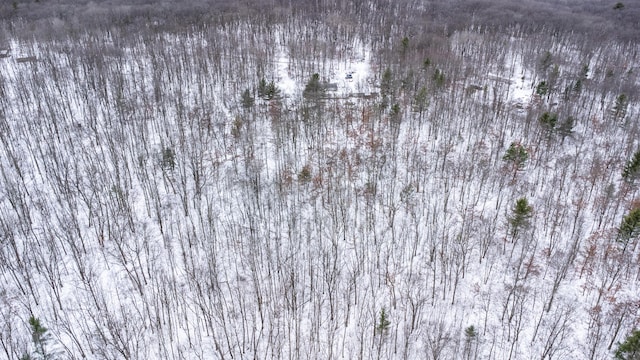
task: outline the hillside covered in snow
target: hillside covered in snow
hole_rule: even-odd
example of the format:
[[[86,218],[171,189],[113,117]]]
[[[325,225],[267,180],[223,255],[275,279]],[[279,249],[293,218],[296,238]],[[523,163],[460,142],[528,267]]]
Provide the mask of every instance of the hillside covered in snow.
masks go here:
[[[44,1],[3,4],[0,28],[0,359],[609,359],[640,324],[640,60],[636,2],[583,6],[555,4],[567,22],[557,20],[546,1],[528,1],[516,6],[499,2],[359,1],[308,4],[262,3],[254,8],[241,2],[197,3],[184,14],[160,0],[156,9],[143,0],[131,5]]]

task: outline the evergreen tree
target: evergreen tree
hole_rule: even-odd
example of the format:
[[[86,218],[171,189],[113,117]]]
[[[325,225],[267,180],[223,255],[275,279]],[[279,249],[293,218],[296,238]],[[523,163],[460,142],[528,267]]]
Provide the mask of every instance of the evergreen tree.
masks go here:
[[[634,330],[627,338],[623,343],[618,344],[618,348],[615,353],[615,359],[620,360],[640,360],[640,330]]]
[[[279,96],[280,91],[277,87],[273,81],[267,83],[267,82],[264,78],[259,81],[258,87],[258,96],[266,100],[271,100]]]
[[[381,334],[385,333],[388,329],[390,325],[390,322],[386,313],[386,311],[384,307],[381,310],[378,323],[376,327],[377,333]]]
[[[512,210],[512,214],[509,219],[509,223],[511,227],[511,234],[515,237],[519,234],[520,230],[529,226],[530,224],[530,219],[532,216],[533,208],[528,204],[528,200],[524,197],[517,200],[515,205]]]
[[[382,76],[381,83],[380,82],[381,94],[382,96],[386,96],[391,95],[393,82],[392,73],[389,67],[384,72]]]
[[[29,323],[31,330],[32,338],[32,342],[34,347],[34,351],[32,354],[26,353],[19,359],[23,360],[53,360],[55,357],[54,353],[50,352],[47,348],[48,343],[51,339],[47,328],[43,326],[38,318],[31,316],[29,319]]]
[[[46,352],[45,351],[45,346],[48,341],[48,329],[41,324],[39,319],[31,316],[29,320],[30,325],[32,330],[32,340],[36,348],[36,352],[44,357]]]
[[[558,118],[556,114],[546,112],[544,113],[543,113],[539,120],[541,124],[545,127],[550,131],[554,130],[557,124],[557,120]]]
[[[624,118],[626,114],[628,105],[628,100],[626,95],[624,94],[620,94],[616,99],[616,101],[614,107],[614,116],[616,119],[619,118]]]
[[[263,78],[259,81],[258,88],[258,95],[261,99],[262,98],[266,96],[268,84],[264,78]]]
[[[176,156],[175,152],[172,148],[168,147],[163,147],[161,154],[161,166],[166,169],[171,170],[175,169],[176,162],[175,160]]]
[[[573,87],[573,91],[577,93],[580,93],[582,89],[582,80],[580,79],[578,79],[575,83]]]
[[[404,56],[406,53],[408,49],[409,44],[409,40],[408,37],[404,37],[401,42],[402,50],[402,55]]]
[[[399,119],[401,110],[400,105],[397,103],[395,103],[391,108],[391,117],[396,120]]]
[[[590,69],[588,64],[584,64],[582,68],[580,76],[584,79],[587,79]]]
[[[254,97],[251,94],[250,90],[248,89],[246,89],[243,93],[241,98],[242,106],[245,108],[250,108],[254,105],[255,101]]]
[[[389,105],[389,103],[393,97],[394,90],[393,87],[393,77],[390,68],[387,68],[384,72],[381,79],[380,88],[382,100],[381,98],[381,108],[384,109]]]
[[[424,112],[425,111],[428,104],[427,94],[427,90],[426,87],[422,87],[416,95],[414,99],[413,110],[414,111],[420,113]]]
[[[477,339],[477,333],[474,326],[472,325],[468,327],[467,327],[464,332],[465,336],[464,345],[464,358],[467,359],[471,359],[472,357],[472,348],[474,343],[476,343]]]
[[[618,240],[626,243],[630,239],[640,235],[640,206],[629,213],[629,214],[624,217],[618,230]]]
[[[311,78],[306,85],[303,94],[306,97],[316,97],[324,93],[324,88],[321,83],[319,74],[315,73],[314,73]]]
[[[475,330],[475,327],[472,325],[465,329],[465,337],[467,340],[474,339],[477,335],[477,334]]]
[[[536,94],[542,96],[543,96],[547,95],[549,90],[549,86],[547,82],[546,81],[542,81],[537,85],[536,90]]]
[[[551,52],[547,51],[542,55],[540,62],[540,69],[545,73],[552,63],[552,56]]]
[[[503,160],[510,162],[514,164],[517,170],[522,170],[529,156],[527,150],[520,144],[513,142],[508,149],[503,157]]]
[[[640,150],[636,151],[632,158],[628,161],[623,170],[622,176],[626,182],[631,182],[636,179],[640,176]]]

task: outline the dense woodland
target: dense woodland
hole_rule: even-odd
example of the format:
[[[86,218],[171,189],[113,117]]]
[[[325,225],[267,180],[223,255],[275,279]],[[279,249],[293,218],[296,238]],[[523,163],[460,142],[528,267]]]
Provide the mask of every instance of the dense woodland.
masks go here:
[[[0,359],[633,359],[640,346],[640,111],[639,1],[390,1],[127,1],[17,0],[0,4]]]

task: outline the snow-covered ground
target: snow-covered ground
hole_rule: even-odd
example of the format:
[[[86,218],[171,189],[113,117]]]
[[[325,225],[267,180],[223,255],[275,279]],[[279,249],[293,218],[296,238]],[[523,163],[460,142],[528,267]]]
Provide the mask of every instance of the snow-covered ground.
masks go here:
[[[341,98],[353,96],[370,95],[375,89],[374,78],[371,72],[371,49],[357,42],[357,46],[349,47],[342,59],[330,59],[327,64],[323,64],[324,68],[328,69],[326,73],[319,74],[323,84],[336,86],[327,90],[327,96]],[[295,98],[301,95],[311,74],[305,74],[306,78],[297,77],[296,74],[301,74],[284,47],[277,52],[275,63],[275,83],[286,97]],[[307,62],[313,63],[314,59]]]
[[[118,359],[300,358],[433,359],[597,359],[610,357],[611,347],[638,324],[638,239],[623,248],[615,236],[622,217],[637,205],[638,188],[621,180],[621,169],[639,145],[636,102],[630,102],[623,116],[614,117],[611,110],[618,95],[616,86],[599,87],[598,80],[637,84],[629,73],[588,75],[580,92],[561,92],[575,82],[587,55],[594,57],[589,66],[616,66],[605,57],[625,48],[603,46],[597,53],[552,47],[559,70],[558,88],[543,99],[535,95],[535,85],[550,75],[538,69],[534,39],[506,34],[459,33],[447,38],[428,67],[412,36],[401,67],[364,35],[337,37],[334,28],[298,22],[286,26],[239,23],[198,33],[69,38],[66,43],[12,43],[16,53],[38,56],[37,63],[17,63],[14,57],[0,59],[1,112],[0,157],[0,279],[0,339],[10,359],[34,349],[27,319],[37,315],[52,335],[48,347],[63,358]],[[283,96],[242,107],[239,100],[246,88],[252,94],[261,78],[274,81]],[[386,95],[394,106],[381,106],[381,96],[363,96],[381,92],[374,63],[388,62],[395,81]],[[321,99],[304,99],[303,90],[314,72],[325,83],[338,85]],[[557,112],[560,125],[571,115],[577,123],[565,137],[537,120],[543,112]],[[527,225],[513,233],[513,207],[519,198],[527,198],[533,210]],[[502,157],[512,142],[520,144],[529,154],[521,169]],[[99,56],[117,42],[120,51]],[[436,70],[445,76],[442,84],[433,79]]]

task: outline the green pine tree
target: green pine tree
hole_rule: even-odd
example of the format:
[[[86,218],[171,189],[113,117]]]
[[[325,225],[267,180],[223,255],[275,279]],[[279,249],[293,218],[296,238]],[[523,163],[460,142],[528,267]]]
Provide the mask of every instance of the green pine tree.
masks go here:
[[[416,95],[414,99],[413,110],[414,111],[420,113],[424,112],[426,109],[428,104],[427,91],[426,87],[423,86]]]
[[[542,81],[537,85],[536,90],[536,94],[540,96],[544,96],[548,94],[549,90],[549,86],[547,82],[546,81]]]
[[[263,78],[259,81],[258,86],[258,96],[262,98],[266,96],[267,88],[268,85],[265,79]]]
[[[464,349],[463,351],[465,360],[466,359],[470,359],[472,358],[473,348],[473,344],[476,343],[477,345],[477,337],[478,335],[473,324],[465,329],[464,334],[465,334]]]
[[[618,343],[618,348],[615,353],[615,359],[620,360],[640,360],[640,330],[634,330],[627,338],[623,343]]]
[[[517,170],[522,170],[524,167],[529,156],[527,150],[520,143],[512,142],[504,155],[502,160],[513,163]]]
[[[578,79],[575,83],[573,87],[573,91],[577,93],[580,93],[582,90],[582,80],[580,79]]]
[[[623,170],[622,176],[625,181],[630,182],[640,177],[640,149],[635,152],[633,156],[626,164]]]
[[[264,78],[259,81],[258,87],[258,96],[266,100],[271,100],[279,96],[280,91],[276,85],[273,81],[267,82]]]
[[[530,219],[532,216],[533,208],[529,204],[527,198],[524,197],[517,200],[513,209],[512,210],[512,214],[509,218],[509,223],[511,227],[511,233],[515,238],[522,229],[528,227],[530,224]]]
[[[41,324],[39,319],[31,316],[29,320],[30,325],[32,330],[32,340],[36,348],[36,352],[44,357],[46,353],[45,350],[45,346],[48,340],[48,329]]]
[[[539,120],[542,125],[550,131],[554,130],[556,127],[558,119],[557,114],[550,113],[548,112],[544,112],[540,118]]]
[[[465,336],[467,340],[472,339],[474,339],[477,335],[475,329],[476,328],[472,325],[465,329]]]
[[[242,106],[247,109],[253,107],[255,100],[251,93],[249,89],[246,89],[242,94],[241,98]]]
[[[385,333],[389,328],[391,323],[390,322],[386,313],[386,311],[384,307],[381,310],[378,323],[376,326],[376,329],[379,334]]]
[[[267,100],[271,100],[279,96],[280,94],[280,90],[275,84],[272,80],[267,86],[266,97]]]
[[[380,85],[381,91],[382,96],[387,96],[391,94],[392,93],[393,83],[393,77],[390,68],[387,68],[383,73]]]
[[[584,79],[586,79],[588,77],[590,69],[588,64],[584,64],[581,71],[580,76]]]
[[[161,166],[166,169],[169,170],[174,170],[176,163],[176,154],[175,152],[172,148],[168,147],[163,147],[161,154]]]
[[[56,356],[47,348],[51,338],[48,329],[42,325],[39,319],[33,316],[29,317],[29,324],[31,329],[32,341],[34,348],[33,353],[26,353],[19,359],[24,360],[53,360]]]
[[[626,95],[624,94],[620,94],[616,99],[616,100],[613,111],[614,111],[614,116],[616,119],[619,118],[624,118],[626,115],[628,104],[628,99]]]
[[[547,71],[547,70],[550,66],[552,63],[552,56],[551,52],[547,51],[542,55],[540,62],[540,69],[543,71]]]
[[[322,95],[324,92],[324,88],[321,83],[319,74],[315,73],[314,73],[311,78],[306,85],[303,94],[306,97],[316,97]]]
[[[408,37],[404,37],[401,42],[402,50],[402,52],[401,52],[403,56],[405,55],[408,49],[409,44],[409,40]]]
[[[397,103],[396,103],[392,105],[391,110],[391,117],[396,120],[399,119],[401,110],[400,105]]]
[[[628,215],[624,217],[618,230],[618,240],[625,243],[629,240],[640,235],[640,207],[633,209]]]

